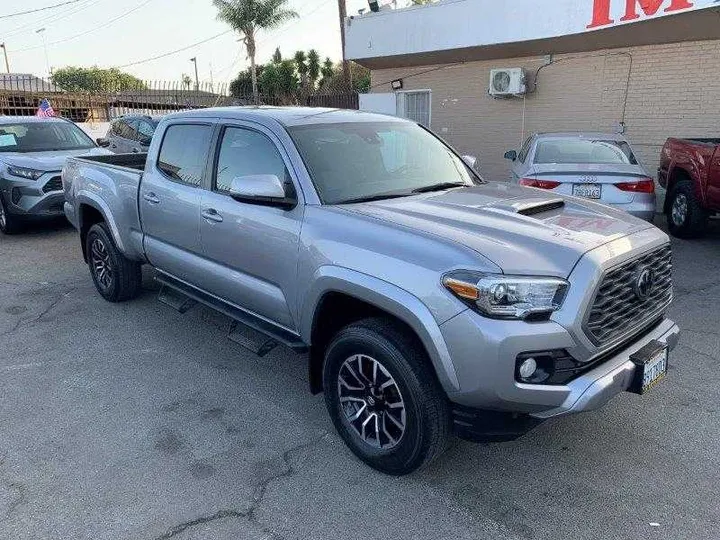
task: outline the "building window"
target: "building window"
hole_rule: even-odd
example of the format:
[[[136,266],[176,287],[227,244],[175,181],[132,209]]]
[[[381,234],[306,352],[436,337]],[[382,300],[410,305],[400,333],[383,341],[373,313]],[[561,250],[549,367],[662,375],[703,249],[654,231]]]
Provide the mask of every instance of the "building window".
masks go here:
[[[397,106],[398,116],[414,121],[426,127],[430,127],[431,121],[431,90],[420,90],[418,91],[405,91],[397,93]]]

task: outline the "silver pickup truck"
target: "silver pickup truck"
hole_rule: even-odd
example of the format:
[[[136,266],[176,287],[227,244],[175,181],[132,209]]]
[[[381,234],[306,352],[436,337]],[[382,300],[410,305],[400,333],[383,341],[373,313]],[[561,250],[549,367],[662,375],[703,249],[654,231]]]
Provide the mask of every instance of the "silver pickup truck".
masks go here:
[[[453,433],[473,441],[513,440],[546,419],[596,409],[623,390],[643,394],[663,378],[680,330],[664,315],[672,299],[671,253],[667,235],[648,223],[617,210],[591,202],[516,185],[486,182],[473,169],[473,158],[462,157],[421,125],[391,117],[326,108],[214,108],[173,114],[161,121],[147,154],[70,158],[63,172],[66,216],[80,232],[82,250],[98,292],[109,301],[129,300],[141,291],[141,264],[151,264],[162,287],[159,297],[182,312],[199,301],[231,317],[245,344],[261,355],[278,343],[308,353],[310,390],[324,393],[327,409],[340,435],[358,457],[376,469],[399,476],[426,464],[442,452]]]

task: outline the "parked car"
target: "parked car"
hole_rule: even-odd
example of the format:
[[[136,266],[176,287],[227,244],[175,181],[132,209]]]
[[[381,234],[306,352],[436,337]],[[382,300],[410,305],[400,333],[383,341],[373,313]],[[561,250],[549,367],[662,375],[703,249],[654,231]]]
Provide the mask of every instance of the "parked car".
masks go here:
[[[705,231],[710,216],[720,212],[720,139],[685,139],[669,138],[662,149],[658,178],[660,185],[667,189],[664,211],[668,219],[668,226],[671,234],[684,238],[698,236]]]
[[[0,232],[10,234],[19,231],[25,221],[63,217],[63,194],[60,173],[66,159],[71,156],[104,154],[108,152],[99,148],[85,132],[67,119],[7,116],[0,116]]]
[[[589,199],[618,208],[652,223],[656,209],[655,182],[638,162],[628,141],[622,135],[595,133],[540,133],[528,138],[519,153],[513,150],[506,153],[505,157],[512,161],[512,180],[522,185],[549,190],[556,194],[571,195]]]
[[[391,117],[336,109],[254,108],[209,109],[171,114],[161,122],[147,154],[73,158],[65,167],[66,215],[79,231],[82,250],[98,293],[112,303],[139,295],[142,264],[153,266],[163,287],[160,298],[184,312],[189,300],[202,302],[280,343],[309,354],[309,378],[312,391],[324,390],[326,406],[337,430],[352,451],[371,466],[390,474],[405,474],[431,461],[443,451],[452,432],[472,440],[510,440],[549,418],[595,409],[626,389],[642,394],[665,375],[669,351],[677,343],[679,328],[664,316],[672,298],[669,236],[648,223],[607,206],[509,184],[484,182],[455,151],[416,123]],[[266,343],[253,349],[263,355]]]
[[[161,117],[155,117],[144,115],[126,115],[112,121],[108,132],[106,136],[97,140],[97,142],[101,147],[105,147],[116,153],[146,153]]]

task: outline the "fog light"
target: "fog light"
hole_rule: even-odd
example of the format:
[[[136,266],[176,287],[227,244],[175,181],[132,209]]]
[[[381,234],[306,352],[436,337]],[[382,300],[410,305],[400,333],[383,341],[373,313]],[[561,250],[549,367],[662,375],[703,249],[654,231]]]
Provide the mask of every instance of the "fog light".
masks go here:
[[[528,358],[522,362],[519,368],[519,374],[522,379],[528,379],[532,377],[535,373],[537,369],[537,361],[533,358]]]

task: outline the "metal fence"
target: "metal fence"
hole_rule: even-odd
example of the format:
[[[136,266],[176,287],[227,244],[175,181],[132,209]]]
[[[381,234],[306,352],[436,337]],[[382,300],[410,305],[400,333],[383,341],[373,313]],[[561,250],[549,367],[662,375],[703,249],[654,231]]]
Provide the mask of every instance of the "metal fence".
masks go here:
[[[215,85],[208,83],[166,82],[152,81],[129,84],[97,84],[84,88],[63,88],[47,80],[28,74],[0,75],[0,115],[15,116],[35,116],[42,99],[48,99],[56,114],[77,122],[97,122],[108,121],[125,114],[161,115],[176,111],[221,106],[248,105],[295,105],[358,109],[358,94],[352,91],[324,90],[261,93],[255,96],[249,88],[230,88],[225,84]]]

